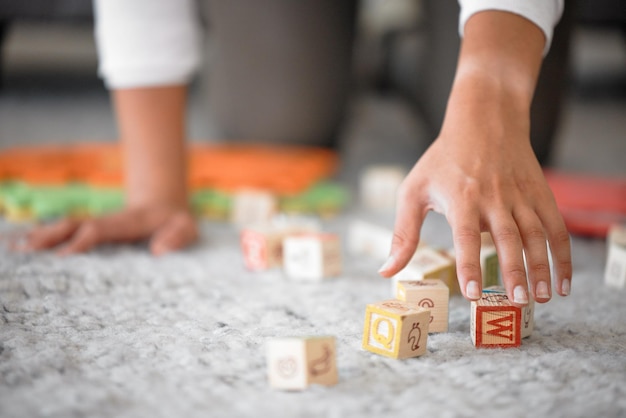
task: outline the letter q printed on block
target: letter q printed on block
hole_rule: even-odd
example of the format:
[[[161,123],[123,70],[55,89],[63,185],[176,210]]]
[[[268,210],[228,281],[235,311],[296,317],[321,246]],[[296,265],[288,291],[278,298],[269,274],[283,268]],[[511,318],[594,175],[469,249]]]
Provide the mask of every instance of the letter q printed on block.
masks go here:
[[[402,359],[420,356],[426,353],[430,316],[430,311],[421,307],[415,303],[395,300],[389,300],[367,305],[365,319],[362,345],[364,349],[385,356],[398,359]]]
[[[337,384],[338,374],[336,360],[336,347],[335,338],[330,336],[322,336],[320,337],[290,337],[273,339],[267,342],[267,362],[269,383],[273,388],[289,390],[302,390],[313,384],[317,384],[329,386]]]
[[[501,348],[518,347],[521,343],[521,329],[522,315],[521,308],[512,305],[506,294],[487,292],[483,292],[482,297],[477,301],[471,301],[471,317],[470,330],[473,344],[477,347],[482,348]]]

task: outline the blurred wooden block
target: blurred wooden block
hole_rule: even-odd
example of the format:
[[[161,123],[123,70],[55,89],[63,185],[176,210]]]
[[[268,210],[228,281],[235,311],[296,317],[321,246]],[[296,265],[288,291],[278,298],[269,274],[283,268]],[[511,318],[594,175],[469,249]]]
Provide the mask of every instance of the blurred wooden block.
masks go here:
[[[244,258],[244,264],[250,270],[256,271],[265,270],[282,265],[282,245],[285,235],[284,231],[272,229],[271,227],[257,227],[243,229],[240,235],[241,246]]]
[[[269,384],[276,389],[299,390],[305,389],[312,384],[318,384],[328,386],[335,385],[338,381],[338,374],[336,360],[336,347],[335,338],[330,336],[320,337],[298,337],[278,338],[268,341],[266,348]]]
[[[291,234],[297,234],[309,232],[313,232],[319,229],[318,225],[314,222],[307,220],[280,218],[282,219],[274,219],[272,222],[254,225],[243,228],[240,235],[240,242],[245,265],[249,270],[258,271],[281,266],[283,261],[283,242],[285,238]]]
[[[495,245],[489,232],[482,232],[481,237],[480,263],[482,275],[483,287],[484,288],[492,286],[497,286],[500,284],[499,275],[499,262]]]
[[[505,293],[485,291],[479,301],[471,301],[471,318],[470,329],[472,341],[475,346],[479,348],[507,348],[520,346],[521,342],[521,331],[522,315],[521,308],[512,305]]]
[[[401,359],[420,356],[426,353],[430,318],[430,311],[421,307],[416,303],[393,300],[388,300],[367,305],[366,310],[362,345],[364,349],[388,357]]]
[[[391,229],[371,223],[359,220],[355,220],[350,223],[348,231],[348,240],[347,244],[348,250],[351,255],[365,255],[380,260],[385,260],[389,255],[393,234]]]
[[[283,242],[283,261],[285,274],[291,279],[309,281],[316,281],[337,276],[341,273],[342,268],[341,249],[341,243],[338,235],[329,233],[308,233],[304,234],[291,235],[285,238]]]
[[[395,275],[398,281],[412,281],[434,278],[441,279],[450,289],[456,286],[456,272],[454,260],[427,246],[422,246],[417,249],[413,257],[404,269],[399,272]]]
[[[425,279],[418,281],[399,281],[397,288],[397,299],[408,302],[413,302],[426,309],[430,310],[429,333],[446,332],[448,328],[449,298],[449,288],[441,279]]]
[[[606,285],[620,289],[626,288],[626,225],[613,225],[610,229],[607,238],[607,260],[605,270],[605,283]]]
[[[439,250],[440,254],[447,258],[451,265],[452,270],[451,279],[446,283],[449,289],[451,295],[456,294],[461,294],[457,273],[456,266],[456,260],[455,251],[453,247],[448,249],[443,249]]]
[[[250,190],[241,190],[234,194],[233,199],[233,203],[231,215],[231,221],[237,225],[244,226],[258,223],[267,222],[277,213],[278,207],[278,203],[276,197],[271,193],[262,191]]]
[[[367,168],[361,176],[360,183],[360,192],[362,204],[368,209],[379,210],[394,210],[396,203],[396,197],[398,189],[408,172],[403,167],[391,165],[375,165]]]

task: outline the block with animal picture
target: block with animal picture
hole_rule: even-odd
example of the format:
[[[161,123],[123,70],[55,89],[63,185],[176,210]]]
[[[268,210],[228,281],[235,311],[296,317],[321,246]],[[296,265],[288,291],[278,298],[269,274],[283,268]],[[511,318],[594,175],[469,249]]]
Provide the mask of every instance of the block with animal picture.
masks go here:
[[[517,347],[521,345],[522,315],[522,309],[512,304],[505,293],[498,291],[484,291],[480,299],[476,301],[471,301],[471,312],[470,331],[473,344],[479,348],[504,348]]]
[[[364,349],[385,356],[398,359],[402,359],[420,356],[426,353],[430,318],[430,310],[420,307],[417,303],[394,300],[388,300],[366,305],[366,310],[362,345]]]
[[[334,385],[338,382],[338,375],[335,337],[329,336],[318,336],[316,337],[289,337],[272,339],[267,342],[266,349],[268,377],[271,386],[278,389],[293,390],[303,390],[312,384],[316,384],[329,386]]]
[[[285,274],[291,279],[306,281],[317,281],[333,277],[340,275],[342,270],[341,243],[338,234],[317,232],[319,233],[305,233],[286,236],[283,242],[283,265]]]
[[[447,332],[448,328],[449,298],[449,288],[441,279],[425,279],[417,281],[398,281],[396,298],[403,301],[417,303],[419,306],[430,310],[429,333]]]
[[[604,277],[605,279],[605,284],[615,288],[622,289],[626,287],[626,225],[620,225],[616,224],[611,227],[607,236],[607,258]]]

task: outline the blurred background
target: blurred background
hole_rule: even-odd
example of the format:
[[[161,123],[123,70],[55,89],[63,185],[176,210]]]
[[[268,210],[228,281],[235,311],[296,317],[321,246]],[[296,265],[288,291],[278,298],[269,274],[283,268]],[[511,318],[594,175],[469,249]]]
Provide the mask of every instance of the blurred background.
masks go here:
[[[436,135],[454,72],[459,39],[457,29],[458,5],[455,0],[422,1],[416,0],[367,0],[360,3],[357,38],[354,50],[352,91],[349,109],[341,133],[339,146],[343,159],[342,174],[350,180],[363,166],[373,163],[413,164]],[[0,149],[13,145],[84,141],[92,139],[115,140],[117,132],[108,94],[97,72],[97,55],[94,42],[92,4],[84,0],[43,0],[39,1],[1,0],[0,5]],[[615,175],[624,175],[626,170],[626,7],[622,0],[568,0],[565,15],[558,27],[550,55],[546,58],[533,113],[533,140],[538,155],[545,165],[576,172]],[[207,30],[205,65],[191,87],[188,132],[192,140],[216,140],[207,115],[206,82],[211,66],[211,37]]]

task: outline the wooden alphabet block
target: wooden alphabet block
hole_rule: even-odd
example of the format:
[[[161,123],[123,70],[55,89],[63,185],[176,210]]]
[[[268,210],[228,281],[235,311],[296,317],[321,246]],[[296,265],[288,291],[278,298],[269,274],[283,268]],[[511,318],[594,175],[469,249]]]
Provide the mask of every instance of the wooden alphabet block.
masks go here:
[[[451,279],[446,283],[448,287],[451,294],[461,294],[456,268],[456,258],[454,248],[448,249],[440,249],[438,252],[446,258],[451,264],[451,271],[452,269]]]
[[[366,310],[362,345],[364,349],[381,355],[399,359],[421,356],[426,352],[430,318],[430,311],[421,307],[416,303],[393,300],[388,300],[367,305]]]
[[[417,249],[413,257],[406,267],[394,276],[400,281],[412,281],[433,278],[441,279],[450,288],[454,288],[457,282],[455,264],[453,260],[443,255],[439,252],[427,246],[424,246]]]
[[[406,171],[403,167],[390,165],[380,165],[368,167],[361,176],[360,187],[361,201],[366,208],[377,210],[394,210],[396,203],[396,195],[399,187],[406,175]]]
[[[336,345],[334,337],[324,336],[322,337],[297,337],[279,338],[268,341],[266,347],[269,383],[273,388],[291,390],[302,390],[313,384],[317,384],[329,386],[337,384],[338,374],[336,360]]]
[[[605,284],[612,287],[618,288],[622,288],[626,287],[626,225],[622,226],[618,225],[613,225],[610,229],[607,238],[607,260],[605,270]]]
[[[283,243],[284,271],[289,278],[297,280],[314,281],[337,276],[341,273],[342,268],[341,253],[341,243],[338,235],[329,233],[308,233],[306,234],[290,235],[284,239]]]
[[[318,229],[317,225],[311,222],[301,221],[290,222],[287,220],[279,219],[270,223],[267,223],[245,227],[241,232],[240,237],[241,248],[243,253],[245,266],[250,270],[257,271],[269,269],[275,267],[281,266],[283,258],[283,241],[288,235],[309,232],[313,232]]]
[[[285,235],[283,231],[275,230],[269,227],[258,227],[256,228],[249,228],[242,230],[240,237],[245,266],[250,270],[256,271],[269,269],[278,266],[282,265],[282,243]]]
[[[360,220],[355,220],[349,225],[347,246],[351,255],[365,255],[380,260],[385,260],[389,255],[393,234],[391,229]]]
[[[233,205],[231,215],[232,222],[238,225],[248,225],[265,222],[269,221],[277,211],[278,207],[278,203],[276,198],[272,193],[254,190],[243,190],[236,193],[233,197]]]
[[[449,288],[441,279],[425,279],[418,281],[399,281],[397,289],[397,299],[408,302],[415,302],[421,307],[430,310],[429,333],[446,332],[448,328],[449,296]]]
[[[481,300],[471,302],[471,317],[470,330],[473,344],[477,347],[482,348],[501,348],[518,347],[521,343],[521,331],[522,315],[521,308],[512,305],[506,294],[498,292],[491,292],[487,291],[482,294]]]
[[[529,293],[529,303],[525,306],[521,307],[521,321],[520,325],[521,331],[521,338],[523,339],[529,337],[532,333],[534,329],[534,321],[535,301]],[[486,293],[497,294],[501,294],[506,296],[506,292],[503,286],[492,286],[482,290]]]
[[[498,286],[500,282],[499,279],[499,262],[495,245],[489,232],[483,232],[481,235],[481,239],[480,262],[482,275],[483,285],[484,288],[492,286]]]

